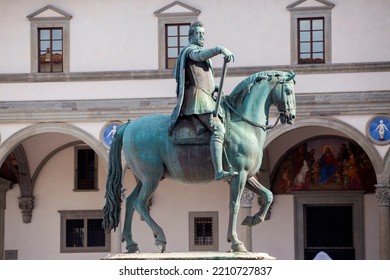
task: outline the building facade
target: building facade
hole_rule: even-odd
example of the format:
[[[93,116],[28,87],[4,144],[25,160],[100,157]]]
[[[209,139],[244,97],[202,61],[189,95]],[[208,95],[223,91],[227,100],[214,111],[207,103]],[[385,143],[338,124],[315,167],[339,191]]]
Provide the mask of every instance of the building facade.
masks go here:
[[[296,83],[297,118],[293,126],[279,125],[269,131],[264,150],[265,157],[258,177],[259,181],[274,192],[274,200],[267,220],[253,228],[241,227],[239,235],[251,251],[267,253],[279,259],[312,259],[318,251],[326,251],[333,259],[390,259],[390,37],[390,3],[385,0],[321,0],[177,1],[153,0],[149,1],[101,0],[68,1],[54,0],[22,1],[0,0],[0,259],[97,259],[113,252],[124,252],[120,231],[105,233],[101,228],[109,147],[112,135],[121,123],[149,114],[170,114],[176,104],[175,87],[172,71],[178,52],[188,41],[188,25],[197,20],[203,21],[206,29],[205,48],[223,45],[235,54],[235,63],[229,63],[223,90],[228,94],[241,80],[254,73],[266,70],[294,71]],[[225,182],[187,186],[165,179],[152,197],[149,208],[152,216],[164,229],[168,242],[167,251],[215,250],[227,251],[226,235],[228,216],[229,188]],[[136,217],[134,223],[134,236],[143,252],[157,252],[151,231],[145,223]],[[261,204],[260,199],[246,192],[242,202],[241,215],[257,212]],[[123,178],[125,196],[130,194],[136,183],[130,169],[125,171]],[[223,59],[215,56],[213,63],[217,81],[220,75]],[[277,118],[275,107],[270,114],[271,122]]]

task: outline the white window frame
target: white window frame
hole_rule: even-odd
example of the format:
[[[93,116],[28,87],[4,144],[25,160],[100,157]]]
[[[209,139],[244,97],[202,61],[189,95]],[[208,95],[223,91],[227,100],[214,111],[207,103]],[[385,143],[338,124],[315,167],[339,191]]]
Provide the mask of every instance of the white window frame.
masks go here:
[[[105,246],[97,247],[89,247],[85,246],[81,247],[66,247],[66,221],[74,219],[83,219],[85,222],[89,219],[103,219],[103,210],[59,210],[60,216],[60,253],[75,253],[98,252],[110,252],[111,248],[111,237],[109,232],[105,231]],[[86,239],[88,234],[86,226],[87,227],[86,223],[84,223],[85,230],[84,235],[84,244],[86,244]]]
[[[291,65],[297,65],[299,60],[298,57],[298,19],[313,18],[324,18],[324,48],[325,64],[332,64],[331,35],[331,10],[335,5],[329,1],[321,0],[315,0],[323,5],[309,7],[311,6],[304,6],[300,7],[299,5],[306,1],[299,0],[291,4],[286,7],[290,12],[291,16],[290,26],[291,26]]]
[[[154,14],[158,19],[158,70],[167,70],[166,65],[166,35],[165,24],[184,24],[189,23],[191,24],[198,20],[198,16],[200,13],[200,11],[192,7],[182,3],[178,1],[176,1],[154,12]],[[175,8],[175,6],[179,6],[180,8],[186,10],[179,12],[170,12],[170,8]]]
[[[44,75],[50,75],[58,73],[69,73],[70,69],[69,65],[70,57],[69,58],[70,52],[70,34],[69,30],[70,20],[72,17],[71,15],[57,8],[50,5],[48,5],[27,16],[30,22],[30,36],[31,64],[31,73],[38,73]],[[63,36],[63,71],[54,73],[49,72],[41,73],[38,72],[38,28],[62,28]],[[44,13],[49,10],[57,15],[55,16],[38,16]]]
[[[219,228],[218,217],[218,212],[214,211],[208,211],[206,212],[189,212],[189,251],[218,251],[219,249],[219,241],[218,239],[219,233],[218,226]],[[213,240],[213,244],[211,245],[195,245],[195,218],[203,218],[205,217],[211,217],[212,219],[212,224],[213,232],[212,230]]]

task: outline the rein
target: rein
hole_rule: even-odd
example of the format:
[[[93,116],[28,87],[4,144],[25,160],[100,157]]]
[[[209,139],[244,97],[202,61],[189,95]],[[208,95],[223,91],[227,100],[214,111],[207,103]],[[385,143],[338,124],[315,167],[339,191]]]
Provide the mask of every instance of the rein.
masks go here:
[[[279,121],[280,119],[280,114],[274,124],[275,125],[265,125],[258,123],[252,121],[248,119],[243,116],[233,108],[231,104],[224,99],[223,101],[231,111],[235,113],[240,119],[249,124],[256,127],[261,128],[265,130],[271,129],[275,127]]]
[[[282,112],[281,111],[275,122],[273,125],[265,125],[255,122],[252,121],[248,119],[243,116],[236,110],[233,107],[226,99],[223,99],[223,101],[231,111],[235,113],[240,119],[249,124],[255,127],[261,128],[265,130],[268,130],[274,128],[278,123],[282,114]],[[285,81],[283,80],[282,82],[278,81],[272,89],[271,92],[273,92],[276,86],[280,83],[284,86]]]

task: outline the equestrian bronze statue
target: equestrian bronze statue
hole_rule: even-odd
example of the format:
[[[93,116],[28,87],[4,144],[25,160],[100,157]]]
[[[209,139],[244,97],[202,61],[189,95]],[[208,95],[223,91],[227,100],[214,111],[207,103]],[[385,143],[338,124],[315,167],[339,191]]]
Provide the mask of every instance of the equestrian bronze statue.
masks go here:
[[[222,97],[227,62],[234,61],[234,56],[230,50],[221,46],[204,50],[204,27],[202,22],[194,22],[189,29],[189,44],[179,52],[174,70],[174,76],[177,83],[176,92],[178,102],[171,116],[157,115],[149,115],[127,123],[120,127],[111,145],[104,211],[103,227],[109,231],[118,227],[121,209],[122,179],[121,153],[123,148],[128,167],[132,170],[137,182],[134,190],[126,200],[126,212],[122,237],[126,242],[128,252],[139,252],[138,244],[132,239],[132,220],[135,209],[150,227],[155,237],[155,244],[163,253],[166,249],[166,238],[162,229],[152,218],[148,210],[148,202],[162,179],[169,178],[185,184],[209,182],[213,180],[227,180],[230,186],[229,223],[227,237],[233,251],[246,251],[244,244],[238,239],[236,229],[241,196],[245,187],[262,197],[263,204],[258,213],[245,219],[243,224],[251,226],[263,221],[273,198],[272,193],[258,182],[255,177],[261,166],[264,146],[267,130],[273,126],[268,126],[268,115],[271,104],[275,105],[281,113],[276,121],[292,124],[295,118],[294,73],[273,71],[255,73],[237,85],[229,96]],[[219,87],[215,84],[211,58],[218,55],[223,55],[224,63]]]
[[[183,120],[184,125],[176,124],[178,131],[170,133],[171,115],[147,115],[136,120],[127,122],[119,128],[112,142],[109,154],[109,161],[103,224],[104,228],[109,231],[118,227],[120,218],[122,189],[122,166],[121,157],[122,149],[127,162],[127,167],[131,169],[136,179],[137,183],[133,191],[126,199],[126,209],[122,237],[126,242],[128,252],[139,252],[138,244],[132,239],[132,223],[135,209],[152,230],[156,245],[163,253],[166,249],[167,241],[162,228],[153,220],[148,210],[148,201],[162,180],[169,178],[185,184],[210,182],[216,179],[210,151],[209,137],[211,133],[194,125],[192,129],[188,128],[194,123],[190,120]],[[238,84],[229,95],[222,97],[221,104],[221,113],[226,131],[224,138],[224,148],[223,166],[229,170],[234,170],[235,174],[227,179],[230,186],[229,219],[227,238],[234,252],[246,252],[244,244],[238,239],[236,229],[241,196],[245,187],[263,198],[264,204],[254,216],[245,218],[246,224],[251,226],[263,221],[273,198],[272,192],[258,182],[255,177],[261,166],[263,155],[263,149],[268,129],[272,127],[268,124],[270,108],[272,104],[276,106],[279,112],[278,120],[282,123],[293,124],[295,117],[295,111],[294,72],[265,71],[253,74]]]

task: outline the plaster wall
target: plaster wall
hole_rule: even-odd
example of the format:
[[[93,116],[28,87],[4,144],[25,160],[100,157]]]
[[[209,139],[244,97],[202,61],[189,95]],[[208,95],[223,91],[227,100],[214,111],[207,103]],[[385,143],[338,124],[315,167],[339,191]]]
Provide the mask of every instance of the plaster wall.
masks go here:
[[[349,0],[337,0],[332,2],[336,5],[332,10],[332,59],[333,63],[359,62],[376,61],[390,61],[390,52],[389,54],[390,42],[388,32],[390,25],[390,2],[386,0],[363,1]]]
[[[37,168],[42,161],[47,156],[53,151],[63,145],[70,142],[78,140],[68,135],[62,134],[47,133],[43,133],[27,139],[22,143],[28,162],[31,175],[35,172]]]
[[[0,101],[22,101],[53,100],[77,100],[110,99],[133,98],[147,98],[170,97],[174,97],[176,84],[173,78],[172,79],[152,80],[138,80],[116,81],[94,82],[60,82],[38,83],[0,83]]]
[[[294,226],[293,195],[275,195],[273,204],[271,210],[271,216],[270,220],[267,220],[252,228],[253,250],[255,252],[265,252],[279,260],[290,260],[294,259],[295,252],[294,251]],[[255,202],[252,211],[256,210],[255,205]]]
[[[0,129],[0,143],[2,144],[6,139],[10,137],[14,134],[28,126],[32,124],[30,123],[2,123]]]
[[[173,79],[145,80],[109,81],[102,82],[98,81],[78,82],[58,82],[36,83],[0,83],[0,101],[6,101],[73,100],[106,99],[137,98],[152,98],[175,97],[176,81]],[[298,96],[301,93],[312,93],[350,91],[373,91],[388,90],[390,87],[390,72],[373,72],[369,73],[349,73],[327,74],[297,74],[296,79],[295,91]],[[237,84],[247,77],[229,77],[229,69],[224,84],[224,92],[227,94],[231,92]],[[219,83],[219,78],[216,78],[216,82]],[[367,83],[367,80],[376,81]]]
[[[49,4],[64,11],[73,16],[70,22],[70,72],[134,70],[158,69],[158,19],[153,13],[173,2],[153,0],[141,2],[137,1],[115,0],[110,2],[85,0],[81,1],[69,1],[53,0]],[[290,0],[276,1],[265,0],[261,1],[250,0],[243,2],[230,0],[205,2],[192,0],[182,2],[201,11],[199,19],[206,24],[206,47],[224,45],[237,55],[236,66],[277,65],[290,64],[290,13],[285,7],[294,2]],[[332,63],[379,61],[390,60],[389,48],[390,44],[385,32],[390,26],[389,2],[384,0],[364,1],[342,0],[332,0],[335,6],[332,10],[332,26],[338,26],[332,29]],[[26,1],[3,0],[0,15],[0,35],[7,41],[7,45],[0,45],[0,73],[30,73],[30,23],[26,16],[42,8],[48,4],[46,0]],[[215,62],[217,67],[222,64],[222,59]],[[18,37],[13,33],[18,29]],[[16,56],[19,63],[14,63]],[[348,20],[344,17],[348,13]]]

